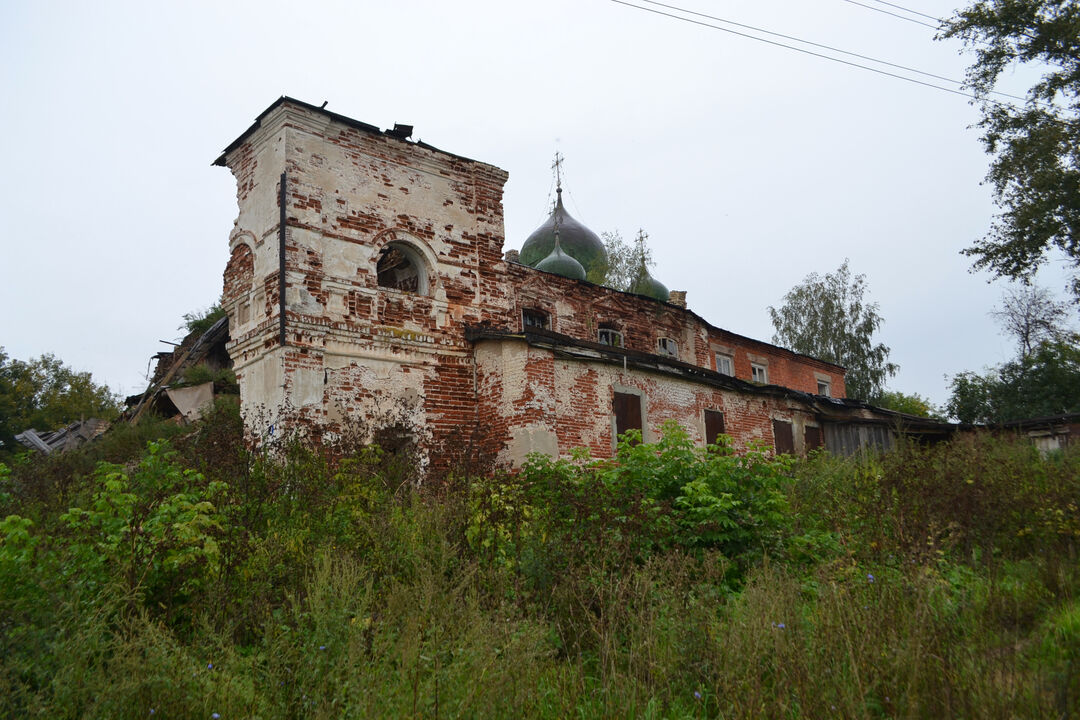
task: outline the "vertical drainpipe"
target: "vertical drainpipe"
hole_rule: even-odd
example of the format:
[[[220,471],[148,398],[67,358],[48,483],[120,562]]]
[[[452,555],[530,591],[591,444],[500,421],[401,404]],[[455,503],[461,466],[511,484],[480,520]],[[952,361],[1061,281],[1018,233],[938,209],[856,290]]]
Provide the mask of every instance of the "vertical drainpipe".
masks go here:
[[[279,324],[280,346],[284,347],[286,343],[286,281],[285,277],[286,265],[286,173],[282,172],[280,178],[279,201]]]

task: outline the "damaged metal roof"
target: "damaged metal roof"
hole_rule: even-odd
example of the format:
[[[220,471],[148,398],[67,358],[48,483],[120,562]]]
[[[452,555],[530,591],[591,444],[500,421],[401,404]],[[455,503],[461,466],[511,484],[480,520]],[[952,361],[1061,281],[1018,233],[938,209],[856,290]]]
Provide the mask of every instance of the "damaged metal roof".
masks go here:
[[[76,422],[58,430],[52,431],[41,431],[30,429],[15,435],[15,440],[26,447],[47,454],[54,452],[63,452],[77,448],[104,433],[110,425],[108,421],[101,419],[93,418],[87,420]]]

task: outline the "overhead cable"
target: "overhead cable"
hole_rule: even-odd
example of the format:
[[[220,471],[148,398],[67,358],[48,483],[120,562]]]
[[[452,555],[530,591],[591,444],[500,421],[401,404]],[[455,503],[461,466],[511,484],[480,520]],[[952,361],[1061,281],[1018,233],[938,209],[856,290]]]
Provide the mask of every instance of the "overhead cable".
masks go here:
[[[883,70],[829,55],[802,48],[676,14],[634,4],[625,0],[610,0],[611,2],[646,12],[701,26],[831,61],[960,96],[973,100],[1014,108],[1012,104],[985,98],[980,98],[971,93],[949,87],[939,85],[908,76]],[[689,15],[693,15],[744,28],[844,54],[884,65],[961,85],[963,82],[845,51],[832,47],[777,33],[651,0],[639,0]],[[1025,101],[1023,97],[992,91],[993,94]]]
[[[942,19],[929,14],[923,13],[891,2],[887,2],[884,0],[872,0],[873,2],[895,8],[911,14],[920,16],[934,21],[938,23],[942,23]]]
[[[843,1],[860,7],[887,15],[922,26],[937,30],[941,27],[940,23],[935,25],[925,22],[880,8],[865,4],[856,0],[843,0]],[[892,6],[891,2],[886,4]]]
[[[754,26],[729,20],[715,16],[686,9],[654,0],[637,0],[645,3],[662,7],[689,15],[702,17],[729,25],[739,27],[775,37],[796,42],[867,61],[947,82],[960,86],[964,84],[962,81],[891,62],[878,59],[870,56],[848,51],[832,46],[803,39],[798,37],[775,32]],[[993,91],[997,95],[1017,100],[1024,101],[1023,97],[1001,92]],[[860,65],[854,64],[858,67],[865,67]],[[966,97],[972,97],[964,93]]]

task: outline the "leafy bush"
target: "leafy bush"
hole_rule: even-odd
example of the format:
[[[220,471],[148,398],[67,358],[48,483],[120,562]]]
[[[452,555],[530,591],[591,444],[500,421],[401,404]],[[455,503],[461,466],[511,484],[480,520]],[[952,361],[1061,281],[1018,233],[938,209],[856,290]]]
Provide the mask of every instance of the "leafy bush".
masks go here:
[[[183,323],[178,329],[185,329],[190,333],[201,335],[211,328],[215,323],[226,315],[225,309],[221,307],[220,302],[216,302],[205,309],[199,309],[183,315]]]
[[[227,486],[220,481],[208,482],[196,471],[183,469],[175,463],[176,454],[163,443],[151,442],[143,459],[131,474],[121,466],[102,463],[94,475],[100,487],[88,508],[73,508],[59,517],[69,532],[66,562],[78,564],[83,583],[90,583],[92,592],[109,580],[118,581],[127,593],[144,597],[151,606],[168,599],[172,605],[181,606],[194,594],[201,591],[216,573],[221,557],[218,539],[222,533],[222,517],[213,503],[226,494]]]
[[[787,528],[785,488],[790,457],[773,455],[757,445],[737,456],[728,443],[697,449],[684,429],[674,422],[664,424],[661,438],[656,444],[641,444],[638,430],[621,437],[615,459],[592,461],[585,455],[556,459],[540,454],[531,455],[518,475],[475,481],[472,490],[472,509],[468,536],[477,552],[524,569],[542,586],[549,575],[583,563],[641,561],[655,553],[673,549],[715,549],[747,565],[767,552],[783,552]]]
[[[213,383],[215,392],[220,393],[239,395],[239,387],[235,374],[231,368],[212,369],[205,364],[200,363],[184,369],[182,377],[173,385],[182,386],[200,385],[208,382]]]
[[[792,498],[794,513],[803,526],[842,534],[851,553],[866,558],[892,557],[920,561],[949,555],[954,558],[978,558],[988,563],[1002,556],[1017,559],[1035,556],[1052,559],[1073,557],[1080,545],[1080,514],[1076,513],[1080,489],[1080,453],[1073,452],[1043,458],[1025,438],[971,432],[930,448],[907,442],[891,453],[844,459],[821,453],[796,466]]]
[[[87,717],[377,717],[1039,717],[1068,715],[1078,708],[1076,515],[1077,457],[1071,452],[1044,460],[1024,444],[984,436],[848,460],[821,453],[799,462],[754,450],[740,457],[725,445],[696,449],[676,426],[651,446],[627,437],[612,460],[533,458],[519,474],[452,479],[440,487],[415,486],[397,456],[373,446],[281,446],[273,456],[246,447],[236,404],[220,403],[196,426],[121,458],[136,436],[111,446],[111,461],[93,466],[77,480],[42,485],[32,512],[0,523],[0,716]],[[25,496],[26,467],[0,467],[0,499]]]

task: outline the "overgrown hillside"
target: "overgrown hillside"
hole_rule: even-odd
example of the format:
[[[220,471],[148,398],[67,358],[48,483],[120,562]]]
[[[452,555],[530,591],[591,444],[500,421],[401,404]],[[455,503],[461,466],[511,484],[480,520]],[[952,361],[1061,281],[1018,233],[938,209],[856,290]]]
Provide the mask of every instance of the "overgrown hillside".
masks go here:
[[[334,457],[298,445],[277,449],[279,461],[244,450],[235,408],[224,405],[200,425],[183,430],[164,425],[119,429],[78,454],[28,459],[0,472],[0,716],[65,718],[610,717],[1066,717],[1080,713],[1080,514],[1080,452],[1041,459],[1028,444],[978,434],[930,449],[907,447],[885,456],[846,461],[822,454],[801,462],[757,452],[737,457],[724,447],[696,450],[674,425],[657,446],[623,444],[617,462],[536,460],[515,477],[452,478],[440,486],[414,489],[409,459],[360,446],[336,448]]]

